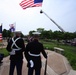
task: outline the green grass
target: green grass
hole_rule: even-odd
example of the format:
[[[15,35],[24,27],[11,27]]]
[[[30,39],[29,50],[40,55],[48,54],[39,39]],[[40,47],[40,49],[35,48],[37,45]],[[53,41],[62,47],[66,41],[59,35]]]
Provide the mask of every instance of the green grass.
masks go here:
[[[9,55],[8,51],[4,48],[0,48],[0,53],[3,53],[5,58],[7,56]]]
[[[53,42],[49,42],[43,41],[41,39],[42,44],[43,42],[44,48],[51,50],[54,50],[54,46],[55,47],[63,48],[64,50],[64,55],[68,60],[73,69],[76,70],[76,47],[74,46],[65,45],[60,43],[55,42],[57,41]]]

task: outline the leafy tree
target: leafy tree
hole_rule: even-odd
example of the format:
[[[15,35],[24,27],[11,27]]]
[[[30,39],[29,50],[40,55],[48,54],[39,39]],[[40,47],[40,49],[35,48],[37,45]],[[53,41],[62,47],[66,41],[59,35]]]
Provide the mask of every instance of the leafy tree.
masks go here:
[[[7,38],[7,37],[11,38],[10,37],[14,36],[14,33],[8,30],[4,29],[2,33],[2,36]],[[24,36],[21,32],[21,37],[23,37]]]
[[[44,30],[44,28],[38,28],[37,31],[38,32],[42,33],[40,34],[40,38],[46,39],[44,38],[49,39],[56,39],[57,41],[62,40],[67,40],[65,41],[70,40],[71,40],[75,38],[76,38],[76,32],[73,33],[69,32],[65,32],[65,33],[60,31],[56,31],[52,32],[52,30]],[[33,31],[35,30],[29,32],[30,37],[31,36],[34,34],[32,33],[36,31]]]
[[[42,38],[51,39],[51,37],[52,31],[50,30],[48,31],[44,30],[41,34],[41,36]]]
[[[32,31],[30,31],[29,34],[31,36],[33,36],[33,32],[36,32],[34,30]]]
[[[2,33],[3,37],[9,37],[13,36],[13,33],[11,31],[4,29]]]
[[[44,30],[44,28],[38,28],[37,31],[38,32],[42,33]]]
[[[53,34],[53,38],[56,39],[60,39],[58,40],[62,39],[63,33],[64,32],[58,31],[54,31]]]
[[[4,37],[7,37],[7,30],[5,28],[2,33],[3,38]]]

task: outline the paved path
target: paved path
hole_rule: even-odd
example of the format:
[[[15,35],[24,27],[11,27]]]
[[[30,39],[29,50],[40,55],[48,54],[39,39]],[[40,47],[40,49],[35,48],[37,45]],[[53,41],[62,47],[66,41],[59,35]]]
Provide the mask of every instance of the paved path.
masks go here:
[[[48,53],[48,60],[47,71],[48,75],[60,75],[65,74],[65,75],[69,73],[70,70],[70,65],[69,67],[68,62],[67,60],[65,64],[65,60],[67,59],[64,59],[66,58],[61,55],[55,52],[51,51],[47,51]],[[41,60],[43,61],[44,64],[45,59]],[[69,68],[67,68],[68,66]]]
[[[47,75],[76,75],[76,71],[72,70],[71,65],[70,67],[69,63],[65,57],[60,54],[57,53],[53,51],[46,50],[47,53],[48,51],[48,58],[47,65],[48,63],[47,68]],[[3,59],[3,63],[0,67],[0,75],[8,75],[9,73],[9,68],[10,62],[9,57],[10,56],[6,57]],[[27,62],[25,58],[24,58],[23,62],[24,60],[23,64],[22,75],[27,75],[28,68],[27,67]],[[42,55],[42,64],[41,75],[44,75],[45,63],[45,59]],[[16,69],[15,68],[14,75],[18,75],[16,73]],[[4,44],[4,45],[8,43],[7,42],[2,44]],[[5,46],[1,46],[3,47]]]
[[[76,71],[72,70],[71,69],[68,75],[76,75]]]
[[[76,75],[76,71],[73,71],[69,64],[69,63],[65,57],[57,53],[52,51],[46,50],[47,53],[48,51],[48,59],[47,64],[48,62],[47,69],[47,75]],[[1,67],[0,65],[0,75],[8,75],[9,73],[9,68],[10,62],[9,57],[10,56],[6,57],[3,59],[3,63]],[[24,61],[23,64],[22,75],[27,75],[28,68],[27,67],[27,62],[25,58],[22,60]],[[42,66],[41,75],[44,75],[45,61],[45,59],[42,55]],[[16,73],[16,68],[14,74],[14,75],[18,75]]]
[[[9,64],[10,66],[9,56],[3,59],[3,63],[1,67],[0,68],[0,75],[8,75],[9,73]],[[28,68],[27,67],[27,63],[24,57],[23,64],[22,75],[27,75]],[[44,73],[43,68],[41,71],[41,75],[45,74]],[[14,75],[17,75],[16,70],[15,68]]]

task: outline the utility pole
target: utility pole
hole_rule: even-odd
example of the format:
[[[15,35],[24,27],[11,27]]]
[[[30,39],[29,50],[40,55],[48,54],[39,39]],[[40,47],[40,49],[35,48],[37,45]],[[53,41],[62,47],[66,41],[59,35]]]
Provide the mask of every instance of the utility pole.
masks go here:
[[[42,14],[43,13],[55,24],[62,32],[65,32],[63,28],[61,27],[52,19],[43,11],[41,9],[40,13]]]

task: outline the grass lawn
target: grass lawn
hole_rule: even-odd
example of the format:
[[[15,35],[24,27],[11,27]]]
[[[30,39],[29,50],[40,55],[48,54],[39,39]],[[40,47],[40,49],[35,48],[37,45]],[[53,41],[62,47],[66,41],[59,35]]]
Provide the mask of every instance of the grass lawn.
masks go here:
[[[4,58],[5,57],[9,55],[8,51],[4,48],[0,48],[0,53],[4,54]]]
[[[64,50],[64,55],[68,60],[73,69],[76,70],[76,47],[74,46],[67,45],[55,42],[46,42],[41,40],[42,44],[43,42],[44,48],[51,50],[54,50],[54,46],[55,47],[63,48]]]

